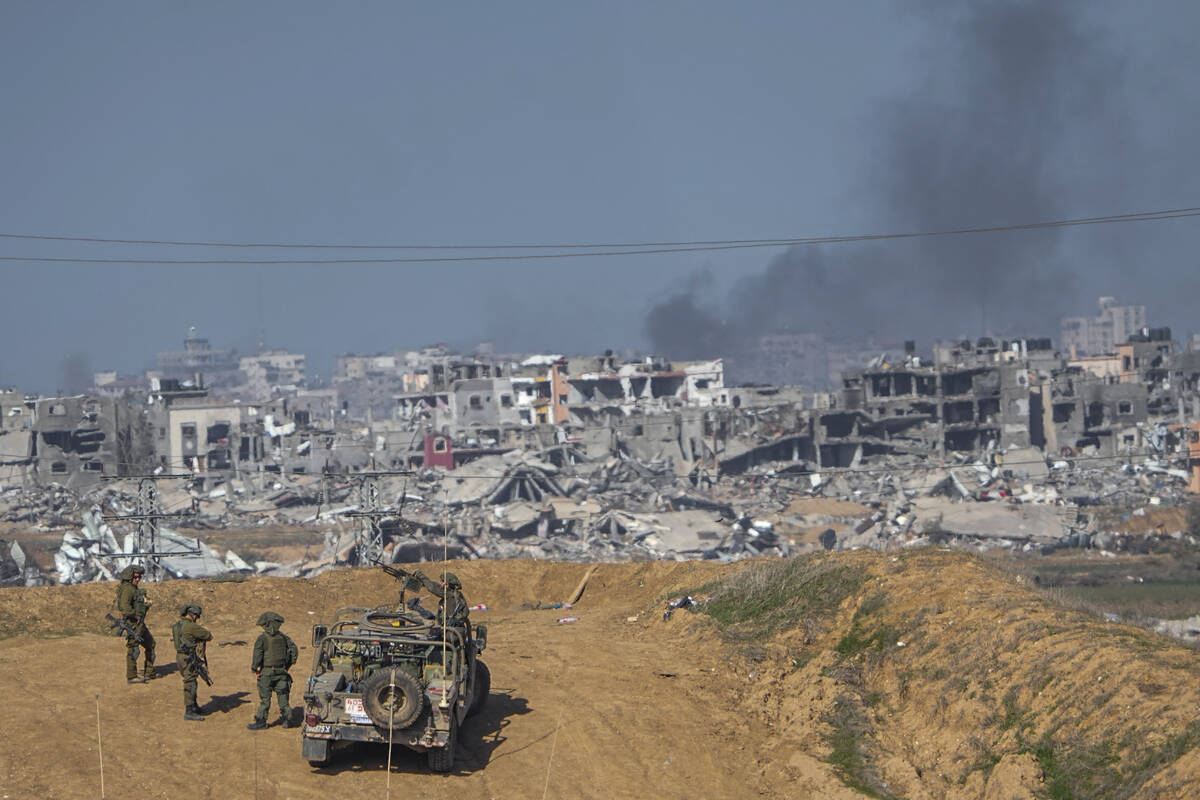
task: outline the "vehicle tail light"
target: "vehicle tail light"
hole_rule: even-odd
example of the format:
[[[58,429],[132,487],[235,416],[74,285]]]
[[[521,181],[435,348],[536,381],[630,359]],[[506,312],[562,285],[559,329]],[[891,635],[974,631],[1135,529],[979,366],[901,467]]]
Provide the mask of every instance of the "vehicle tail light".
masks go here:
[[[310,713],[305,716],[305,723],[310,727],[317,726],[320,722],[319,718],[316,714]]]

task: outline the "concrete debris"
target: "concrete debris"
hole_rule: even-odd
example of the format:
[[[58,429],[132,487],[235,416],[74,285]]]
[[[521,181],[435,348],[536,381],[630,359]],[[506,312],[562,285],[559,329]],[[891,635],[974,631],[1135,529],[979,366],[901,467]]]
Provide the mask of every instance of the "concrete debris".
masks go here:
[[[361,563],[364,532],[374,525],[385,564],[452,558],[530,558],[590,562],[653,559],[733,559],[788,556],[807,551],[942,546],[1036,550],[1083,547],[1112,552],[1139,548],[1138,538],[1115,528],[1092,511],[1095,506],[1123,506],[1149,521],[1149,510],[1186,503],[1191,474],[1166,452],[1137,459],[1059,457],[1025,445],[941,453],[901,443],[908,422],[893,420],[882,429],[861,411],[828,411],[830,431],[843,424],[846,442],[823,445],[818,455],[798,442],[794,419],[776,408],[747,409],[740,440],[729,439],[726,450],[700,449],[706,430],[697,426],[696,459],[682,462],[669,441],[641,442],[613,426],[605,436],[549,437],[525,450],[478,441],[475,450],[454,452],[455,459],[413,470],[343,471],[333,475],[294,469],[199,474],[157,482],[156,508],[170,510],[172,528],[159,527],[159,561],[168,578],[215,577],[256,574],[310,576],[335,566]],[[104,520],[138,513],[137,482],[117,480],[81,490],[51,482],[0,486],[0,521],[63,534],[51,568],[20,547],[0,542],[0,585],[110,580],[137,556],[136,522]],[[244,559],[233,549],[217,550],[205,543],[205,531],[311,525],[324,531],[324,542],[293,562]],[[328,452],[321,440],[309,437],[290,446],[298,455]],[[1179,439],[1177,431],[1154,428],[1159,445]],[[1181,536],[1181,531],[1157,530],[1157,537]],[[671,417],[684,430],[689,420]],[[271,431],[287,428],[270,420]]]
[[[1194,643],[1200,642],[1200,616],[1194,616],[1186,619],[1174,620],[1160,620],[1152,629],[1161,634],[1167,635],[1187,642]]]

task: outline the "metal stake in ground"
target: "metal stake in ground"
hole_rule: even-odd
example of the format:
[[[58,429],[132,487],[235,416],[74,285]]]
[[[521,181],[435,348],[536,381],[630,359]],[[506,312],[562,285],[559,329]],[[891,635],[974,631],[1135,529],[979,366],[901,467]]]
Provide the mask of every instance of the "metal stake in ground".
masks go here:
[[[96,693],[95,697],[97,728],[97,736],[99,760],[100,790],[100,796],[101,800],[105,799],[104,778],[103,761],[102,742],[100,720],[100,693]]]

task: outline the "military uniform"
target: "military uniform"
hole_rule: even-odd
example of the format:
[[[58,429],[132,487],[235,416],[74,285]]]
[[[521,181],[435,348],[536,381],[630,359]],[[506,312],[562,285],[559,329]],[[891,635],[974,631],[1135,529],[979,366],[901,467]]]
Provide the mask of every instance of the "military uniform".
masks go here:
[[[145,682],[154,675],[155,650],[155,641],[145,623],[145,617],[148,612],[150,604],[146,596],[146,591],[136,584],[144,573],[142,566],[134,565],[125,568],[120,574],[121,580],[117,588],[116,601],[117,612],[121,615],[132,633],[126,633],[126,682]],[[142,647],[145,652],[142,678],[138,677],[138,660]]]
[[[187,620],[186,616],[190,607],[186,605],[180,608],[180,617],[171,626],[172,641],[176,654],[176,664],[181,675],[184,671],[188,656],[184,649],[182,638],[182,629]]]
[[[197,702],[197,687],[201,664],[205,661],[205,653],[206,643],[212,639],[212,634],[198,623],[197,619],[202,612],[201,606],[189,605],[184,608],[185,616],[172,628],[173,636],[178,638],[177,662],[180,666],[185,702],[185,719],[199,720],[203,718]]]
[[[288,671],[298,658],[298,649],[293,640],[278,629],[285,620],[275,612],[268,611],[259,616],[257,624],[265,629],[254,644],[251,669],[258,677],[257,681],[260,703],[253,722],[247,725],[248,729],[259,730],[267,727],[266,720],[270,708],[271,694],[275,693],[283,727],[292,727],[289,699],[291,684],[291,677]]]
[[[468,607],[461,590],[461,582],[453,573],[447,572],[442,574],[443,583],[435,582],[419,571],[413,574],[428,591],[439,598],[437,619],[447,627],[467,627],[469,623],[469,616]]]

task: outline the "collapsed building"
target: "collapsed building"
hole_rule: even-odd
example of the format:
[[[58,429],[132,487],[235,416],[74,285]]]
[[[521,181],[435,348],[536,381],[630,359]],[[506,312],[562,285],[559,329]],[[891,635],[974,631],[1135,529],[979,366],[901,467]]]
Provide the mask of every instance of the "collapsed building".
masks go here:
[[[1086,511],[1102,497],[1132,507],[1179,502],[1188,486],[1200,490],[1200,352],[1176,353],[1168,329],[1141,328],[1105,355],[1064,353],[1046,339],[968,340],[937,344],[927,359],[908,341],[902,355],[878,354],[866,367],[843,373],[838,392],[806,392],[795,386],[726,386],[724,360],[673,362],[660,358],[533,356],[453,355],[440,346],[403,354],[339,357],[332,387],[304,388],[302,359],[280,350],[239,365],[270,398],[207,386],[201,375],[153,378],[136,394],[43,399],[0,393],[6,490],[0,491],[0,517],[54,529],[74,526],[60,547],[59,580],[103,579],[128,551],[127,532],[108,531],[97,522],[95,484],[102,478],[160,473],[182,481],[159,496],[159,508],[188,509],[164,534],[165,546],[189,549],[173,560],[169,574],[310,574],[339,563],[362,563],[362,540],[376,535],[383,559],[522,557],[584,560],[638,558],[736,558],[793,553],[806,548],[891,547],[950,541],[973,547],[1123,546]],[[246,563],[233,552],[205,551],[191,531],[267,525],[322,525],[325,545],[292,564]],[[37,580],[26,551],[9,547],[0,580]],[[112,489],[100,494],[108,515],[131,514],[140,502]],[[804,497],[846,504],[857,511],[814,515],[795,508]],[[226,357],[207,353],[191,332],[193,360]],[[205,557],[201,567],[187,567],[194,550]]]

